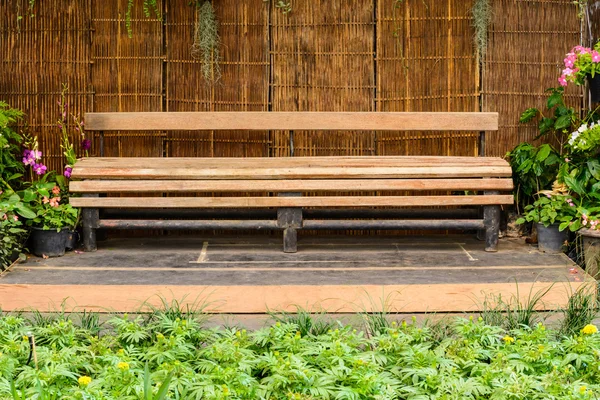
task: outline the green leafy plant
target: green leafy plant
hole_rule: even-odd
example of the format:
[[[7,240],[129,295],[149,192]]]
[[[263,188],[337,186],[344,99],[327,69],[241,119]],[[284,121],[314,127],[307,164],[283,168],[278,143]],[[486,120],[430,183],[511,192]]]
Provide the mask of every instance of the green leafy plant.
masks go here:
[[[23,112],[19,110],[11,108],[7,103],[0,101],[0,191],[17,190],[19,184],[24,172],[24,167],[20,159],[21,151],[20,146],[23,141],[22,136],[15,131],[13,126],[23,118]]]
[[[541,305],[541,293],[530,293],[529,301],[499,309],[505,321],[496,326],[487,323],[485,317],[449,318],[438,328],[413,322],[391,323],[385,331],[370,336],[355,327],[338,323],[323,333],[303,335],[295,323],[278,322],[253,332],[242,329],[201,328],[193,319],[183,321],[172,309],[152,318],[120,316],[109,322],[102,337],[98,337],[76,322],[82,319],[67,312],[41,325],[17,315],[0,314],[0,398],[27,399],[204,399],[212,400],[237,399],[322,399],[326,400],[343,399],[371,400],[380,399],[508,400],[541,399],[591,400],[600,396],[600,335],[597,328],[584,318],[564,334],[541,323],[536,308]],[[144,331],[148,335],[139,341],[124,340],[125,325]],[[37,344],[37,369],[28,363],[29,335],[35,336]]]
[[[26,256],[23,254],[24,246],[28,233],[23,224],[23,215],[30,217],[36,215],[29,208],[22,203],[20,198],[16,193],[9,194],[0,194],[0,271],[6,269],[14,261],[15,257],[23,259]]]
[[[592,285],[588,285],[581,288],[576,291],[570,296],[566,307],[561,310],[562,316],[559,332],[559,336],[569,336],[574,335],[581,331],[584,327],[592,323],[598,316],[600,312],[600,305],[597,294]]]
[[[526,222],[540,223],[547,227],[556,223],[560,223],[559,230],[563,230],[569,227],[573,232],[581,228],[578,217],[578,210],[570,196],[566,195],[554,195],[548,194],[546,195],[540,195],[533,204],[526,207],[524,216],[517,220],[517,224],[522,224]]]
[[[35,214],[27,221],[27,225],[39,227],[45,230],[55,229],[60,230],[65,227],[72,228],[77,225],[79,216],[79,210],[72,207],[67,201],[66,196],[60,194],[66,193],[65,181],[60,176],[56,176],[51,172],[32,182],[29,187],[21,192],[22,199]]]
[[[561,161],[559,153],[549,144],[543,144],[538,147],[528,143],[521,143],[506,155],[513,170],[513,178],[515,189],[516,199],[516,203],[520,211],[531,204],[534,195],[542,190],[550,189],[552,184],[556,179],[559,169]]]

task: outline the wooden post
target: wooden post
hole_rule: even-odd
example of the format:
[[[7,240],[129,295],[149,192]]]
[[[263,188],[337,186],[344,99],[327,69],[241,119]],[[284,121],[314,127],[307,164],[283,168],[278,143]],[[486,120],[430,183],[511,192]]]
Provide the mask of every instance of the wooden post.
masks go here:
[[[497,252],[500,227],[500,223],[501,209],[499,205],[483,206],[483,214],[485,230],[485,251],[490,252]],[[485,195],[494,195],[500,193],[496,191],[485,191]]]
[[[99,214],[99,208],[84,208],[82,211],[83,241],[84,245],[84,250],[88,252],[97,251],[96,229],[98,228]],[[99,194],[83,194],[82,197],[99,197]]]
[[[296,207],[292,208],[278,208],[278,226],[283,229],[283,251],[286,253],[293,253],[297,252],[297,229],[302,227],[302,208]],[[286,197],[292,197],[301,196],[301,193],[279,193],[279,196]]]

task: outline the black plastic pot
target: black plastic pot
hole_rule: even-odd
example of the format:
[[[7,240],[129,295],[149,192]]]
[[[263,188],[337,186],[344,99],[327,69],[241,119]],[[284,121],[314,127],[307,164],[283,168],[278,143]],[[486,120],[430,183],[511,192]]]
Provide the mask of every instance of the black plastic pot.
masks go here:
[[[64,232],[65,238],[65,247],[67,251],[71,251],[77,249],[79,246],[79,232],[76,230],[74,230],[65,229],[61,232]]]
[[[600,74],[595,74],[594,78],[590,78],[588,79],[591,96],[591,101],[594,103],[600,102]]]
[[[31,253],[39,257],[47,256],[48,257],[56,257],[63,256],[65,253],[66,236],[63,230],[59,231],[55,229],[48,230],[44,230],[41,228],[33,227],[31,233],[30,239],[31,247],[30,246]]]
[[[559,231],[559,224],[553,224],[546,227],[542,223],[537,223],[536,226],[537,230],[538,242],[538,246],[539,250],[544,252],[551,253],[559,253],[563,251],[563,247],[565,242],[568,238],[568,230]]]

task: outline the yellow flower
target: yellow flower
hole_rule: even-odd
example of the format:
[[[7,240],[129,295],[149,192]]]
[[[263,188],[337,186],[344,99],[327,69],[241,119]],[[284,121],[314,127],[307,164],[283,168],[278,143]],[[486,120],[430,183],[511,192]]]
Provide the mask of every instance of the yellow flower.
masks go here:
[[[587,390],[586,386],[581,386],[579,389],[580,394],[585,394],[586,390]]]
[[[86,386],[90,384],[92,380],[91,377],[87,376],[82,376],[78,378],[78,383],[83,386]]]
[[[129,369],[129,364],[125,362],[119,362],[116,367],[124,371]]]
[[[515,339],[513,337],[506,335],[503,339],[505,343],[510,344],[511,344],[515,342]]]
[[[582,329],[582,333],[589,335],[594,334],[598,332],[598,328],[595,325],[589,324]]]
[[[23,337],[22,335],[22,340],[24,341],[28,341],[29,339],[29,337],[24,335]]]

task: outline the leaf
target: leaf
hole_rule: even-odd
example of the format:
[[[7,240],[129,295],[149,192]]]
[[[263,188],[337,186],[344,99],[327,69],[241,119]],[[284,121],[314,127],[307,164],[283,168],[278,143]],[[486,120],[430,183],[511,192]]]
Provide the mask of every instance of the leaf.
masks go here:
[[[540,130],[540,135],[543,135],[548,132],[548,131],[554,127],[554,120],[550,118],[544,117],[540,122],[538,126],[539,132]]]
[[[557,105],[562,104],[564,103],[561,92],[555,92],[548,98],[547,103],[547,108],[550,109]]]
[[[523,112],[520,117],[520,123],[526,123],[532,120],[539,112],[540,111],[536,108],[529,108]]]
[[[549,155],[552,149],[551,148],[548,144],[547,144],[540,146],[536,155],[536,160],[540,161],[544,161]]]
[[[564,179],[564,183],[572,190],[578,194],[581,195],[585,194],[585,189],[578,180],[571,176],[565,176]]]
[[[557,130],[561,130],[567,128],[571,126],[571,116],[569,115],[564,115],[559,117],[558,117],[555,123],[554,124],[554,129]]]
[[[587,165],[590,172],[592,176],[596,179],[600,181],[600,161],[597,159],[592,159],[587,162]]]
[[[27,219],[33,219],[36,217],[36,213],[27,206],[23,204],[20,204],[16,206],[17,213],[23,217]]]
[[[525,218],[521,217],[522,218],[518,218],[516,221],[516,224],[519,225],[524,224],[526,222]]]

